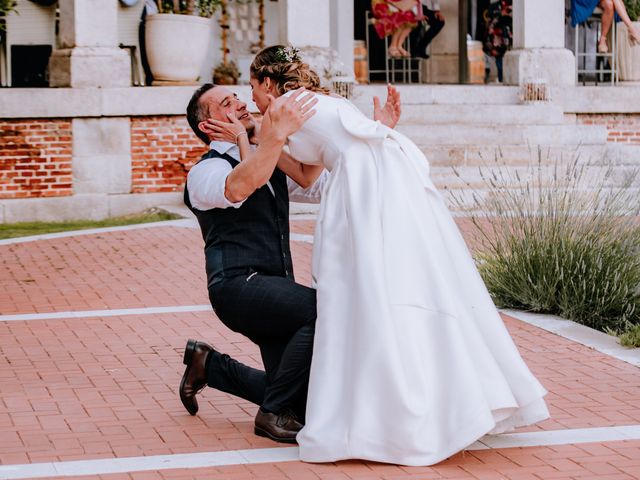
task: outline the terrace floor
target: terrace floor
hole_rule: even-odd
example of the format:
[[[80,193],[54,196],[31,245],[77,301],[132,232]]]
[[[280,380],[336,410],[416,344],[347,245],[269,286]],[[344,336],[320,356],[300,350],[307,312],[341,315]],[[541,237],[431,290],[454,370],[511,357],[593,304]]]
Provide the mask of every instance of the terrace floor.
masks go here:
[[[260,367],[259,351],[250,341],[224,327],[208,306],[201,235],[189,219],[150,225],[53,235],[38,238],[0,241],[0,448],[0,479],[73,476],[77,478],[132,479],[192,478],[229,479],[484,479],[534,480],[561,479],[640,479],[640,368],[508,316],[502,315],[526,362],[550,393],[546,396],[552,417],[539,425],[510,434],[487,437],[440,464],[427,467],[403,467],[355,460],[329,464],[309,464],[298,461],[296,447],[280,445],[252,434],[256,406],[208,388],[199,395],[200,413],[192,418],[184,409],[176,393],[183,370],[182,354],[187,338],[198,338],[247,363]],[[314,218],[295,215],[292,219],[292,248],[298,281],[309,285]]]

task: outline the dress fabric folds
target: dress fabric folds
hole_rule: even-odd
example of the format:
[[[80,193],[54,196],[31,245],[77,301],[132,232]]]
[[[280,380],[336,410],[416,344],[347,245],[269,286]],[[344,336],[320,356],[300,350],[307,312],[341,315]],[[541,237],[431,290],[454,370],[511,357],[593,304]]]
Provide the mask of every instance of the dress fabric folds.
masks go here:
[[[302,461],[327,462],[353,458],[407,465],[431,465],[446,459],[488,433],[502,432],[549,417],[543,397],[546,393],[522,359],[490,297],[464,241],[441,196],[429,178],[428,162],[422,152],[405,136],[365,116],[346,99],[320,95],[315,115],[288,140],[292,155],[303,163],[322,164],[331,172],[323,193],[315,231],[312,272],[317,294],[318,310],[305,425],[297,437]]]

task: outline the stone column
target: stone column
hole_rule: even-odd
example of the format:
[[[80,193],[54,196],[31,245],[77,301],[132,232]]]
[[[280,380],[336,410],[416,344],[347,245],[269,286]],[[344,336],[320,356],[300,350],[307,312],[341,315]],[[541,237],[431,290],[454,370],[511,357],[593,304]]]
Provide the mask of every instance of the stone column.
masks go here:
[[[531,79],[543,80],[552,85],[575,85],[575,59],[572,52],[564,48],[564,2],[557,0],[513,0],[513,21],[514,49],[505,55],[504,62],[505,83],[512,85],[519,85]]]
[[[331,47],[338,52],[339,58],[348,68],[350,72],[353,70],[354,60],[354,2],[342,0],[331,0],[330,30],[331,32]]]
[[[117,16],[118,2],[113,0],[59,0],[60,11],[59,48],[53,52],[50,61],[50,86],[55,87],[118,87],[131,85],[131,64],[128,52],[118,48],[117,30],[118,32]]]
[[[424,67],[423,82],[432,84],[434,83],[457,84],[459,81],[459,44],[458,5],[458,1],[448,1],[440,0],[441,11],[445,18],[446,25],[439,34],[434,39],[430,46],[430,59],[422,62]]]
[[[131,175],[131,125],[130,118],[122,117],[103,117],[101,118],[74,118],[72,124],[73,146],[72,168],[73,172],[73,188],[74,194],[119,194],[130,193],[132,180]]]
[[[284,36],[283,41],[291,43],[295,47],[313,46],[318,47],[331,47],[331,0],[314,0],[312,3],[307,0],[285,0],[283,8],[284,21],[280,24],[284,26]]]

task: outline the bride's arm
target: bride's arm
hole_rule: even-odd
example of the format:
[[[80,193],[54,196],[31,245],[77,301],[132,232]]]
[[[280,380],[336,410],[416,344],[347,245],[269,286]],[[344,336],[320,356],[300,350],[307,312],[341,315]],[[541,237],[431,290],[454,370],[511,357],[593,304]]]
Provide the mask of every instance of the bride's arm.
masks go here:
[[[310,165],[299,162],[293,158],[290,154],[285,151],[281,152],[277,167],[301,187],[306,189],[307,188],[314,184],[324,169],[323,165]]]

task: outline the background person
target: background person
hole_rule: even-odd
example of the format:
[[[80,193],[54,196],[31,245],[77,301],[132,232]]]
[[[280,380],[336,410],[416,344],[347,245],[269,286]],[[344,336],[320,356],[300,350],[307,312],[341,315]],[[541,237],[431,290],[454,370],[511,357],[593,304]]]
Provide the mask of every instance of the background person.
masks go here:
[[[412,30],[410,34],[410,43],[411,53],[413,57],[426,58],[430,58],[426,51],[428,46],[439,33],[445,25],[445,19],[440,9],[439,0],[421,0],[422,17],[425,19],[419,23],[417,27]]]

